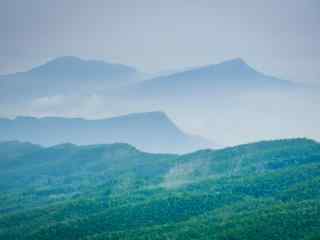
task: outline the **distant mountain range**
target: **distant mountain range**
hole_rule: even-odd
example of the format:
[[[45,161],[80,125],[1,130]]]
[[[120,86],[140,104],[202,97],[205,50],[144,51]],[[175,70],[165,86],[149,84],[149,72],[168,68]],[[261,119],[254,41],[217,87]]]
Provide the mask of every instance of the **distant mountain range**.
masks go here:
[[[70,144],[64,144],[47,148],[19,142],[0,143],[0,189],[1,193],[0,210],[0,239],[39,240],[45,239],[56,240],[85,240],[126,239],[130,240],[165,239],[205,240],[210,239],[225,240],[229,239],[260,240],[276,239],[283,240],[318,240],[320,235],[320,144],[310,139],[289,139],[287,140],[265,141],[217,150],[203,150],[184,155],[162,154],[153,154],[142,152],[127,144],[78,146]],[[6,149],[5,154],[1,149]]]
[[[113,64],[95,60],[85,60],[75,57],[67,56],[55,59],[37,67],[33,68],[29,71],[6,75],[0,75],[0,99],[3,100],[10,99],[13,101],[19,99],[25,100],[29,98],[41,97],[55,95],[74,94],[95,92],[122,86],[136,81],[140,79],[141,75],[135,68],[120,64]]]
[[[172,71],[151,79],[146,79],[142,73],[131,67],[120,64],[112,64],[101,61],[93,60],[83,60],[76,57],[69,56],[58,58],[25,72],[21,72],[7,75],[0,75],[0,99],[3,101],[9,99],[9,101],[25,100],[35,98],[60,95],[101,94],[105,94],[110,95],[110,90],[116,88],[138,97],[145,96],[157,96],[184,95],[192,93],[201,92],[201,94],[211,94],[222,89],[246,89],[285,88],[293,86],[293,83],[262,74],[258,72],[245,63],[245,61],[239,58],[212,65],[200,67],[190,68],[180,72]]]
[[[270,89],[289,88],[296,85],[292,82],[265,75],[255,70],[247,64],[244,60],[237,58],[217,64],[200,67],[172,74],[157,77],[137,84],[134,89],[133,94],[140,96],[172,96],[194,94],[200,93],[200,95],[213,94],[220,91],[233,90],[240,91],[254,89]]]
[[[88,61],[73,57],[61,57],[26,72],[0,76],[0,116],[10,118],[21,115],[30,116],[80,116],[84,118],[93,118],[137,112],[150,112],[160,109],[174,118],[182,128],[209,138],[213,137],[223,145],[233,145],[257,140],[263,138],[278,138],[306,136],[319,140],[320,134],[310,123],[320,121],[320,113],[314,110],[320,103],[318,89],[311,89],[306,86],[267,75],[256,70],[240,58],[233,59],[216,64],[173,71],[163,72],[161,76],[145,78],[146,76],[134,68],[124,65],[118,65],[92,60]]]
[[[106,119],[94,120],[88,120],[77,118],[46,117],[42,118],[28,117],[18,117],[14,119],[0,119],[0,141],[17,140],[30,142],[43,145],[54,145],[64,143],[70,143],[83,145],[92,144],[123,142],[131,144],[142,150],[152,152],[171,152],[176,153],[189,152],[201,148],[206,148],[213,147],[213,144],[203,138],[189,135],[183,132],[162,112],[150,112],[146,113],[138,113]]]

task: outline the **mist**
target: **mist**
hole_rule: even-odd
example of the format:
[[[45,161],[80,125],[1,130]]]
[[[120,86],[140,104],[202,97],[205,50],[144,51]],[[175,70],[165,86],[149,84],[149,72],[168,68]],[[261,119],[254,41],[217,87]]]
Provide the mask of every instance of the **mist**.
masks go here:
[[[9,99],[0,103],[0,117],[13,118],[17,116],[35,116],[40,117],[51,116],[96,119],[106,118],[138,112],[145,112],[160,111],[165,112],[174,123],[186,133],[199,135],[222,147],[261,140],[298,137],[306,137],[320,140],[320,131],[316,125],[320,118],[320,114],[317,110],[320,105],[319,88],[304,84],[298,84],[272,77],[256,71],[242,60],[231,60],[217,65],[207,66],[160,76],[149,79],[137,79],[116,87],[96,89],[90,87],[86,89],[68,82],[63,90],[53,90],[48,96],[34,85],[30,89],[30,93],[41,93],[37,95],[25,93],[23,101],[14,97],[15,90],[6,90],[12,94]],[[213,69],[224,69],[219,74]],[[102,84],[108,86],[108,82],[115,80],[111,79]]]

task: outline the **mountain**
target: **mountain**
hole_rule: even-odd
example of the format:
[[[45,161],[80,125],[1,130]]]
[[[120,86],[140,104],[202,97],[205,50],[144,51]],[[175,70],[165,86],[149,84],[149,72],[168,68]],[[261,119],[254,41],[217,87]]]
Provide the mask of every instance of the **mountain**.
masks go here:
[[[0,117],[31,116],[80,116],[84,118],[100,117],[112,114],[125,114],[129,112],[148,112],[160,109],[170,115],[179,125],[183,129],[189,129],[206,138],[216,137],[221,145],[227,146],[256,141],[263,138],[272,139],[306,136],[315,139],[320,139],[320,131],[314,128],[314,122],[320,121],[320,111],[314,111],[320,103],[319,90],[315,88],[309,89],[302,85],[283,80],[258,72],[241,59],[234,59],[218,64],[194,68],[171,74],[142,81],[130,80],[130,83],[110,89],[97,81],[91,81],[88,86],[79,80],[69,81],[70,85],[64,88],[63,81],[53,81],[48,85],[34,84],[30,81],[23,81],[26,86],[11,83],[10,88],[0,87]],[[37,86],[42,86],[40,93]],[[0,81],[1,84],[9,81]],[[50,76],[55,74],[52,70]],[[11,89],[14,85],[16,90]],[[43,83],[48,81],[37,81]]]
[[[161,76],[138,83],[134,89],[137,95],[154,96],[164,96],[194,94],[198,93],[201,94],[212,94],[217,91],[226,90],[237,90],[235,91],[253,89],[273,89],[294,87],[294,84],[288,81],[269,76],[258,72],[247,64],[244,60],[237,58],[238,59],[233,59],[217,64],[197,68],[193,68],[190,70],[184,71],[170,75]]]
[[[13,120],[9,119],[0,119],[0,133],[1,131],[0,141],[14,140],[27,141],[37,144],[48,145],[52,145],[69,142],[82,145],[102,143],[107,143],[122,142],[131,144],[142,150],[153,152],[177,152],[175,153],[188,152],[198,149],[212,147],[211,143],[203,138],[189,135],[183,132],[162,112],[150,112],[146,113],[136,113],[123,116],[106,119],[94,120],[88,120],[77,118],[46,117],[42,118],[28,117],[17,117]]]
[[[0,158],[0,188],[1,192],[0,211],[0,239],[53,239],[87,239],[218,239],[252,239],[307,240],[318,239],[320,235],[320,144],[310,139],[299,138],[257,142],[218,150],[203,150],[183,155],[161,154],[153,154],[142,152],[127,144],[77,146],[70,143],[46,148],[42,147],[30,153],[20,153],[13,149],[16,157],[8,159]],[[8,143],[0,143],[0,149],[7,148]],[[19,143],[10,143],[16,147]]]
[[[39,97],[45,97],[55,95],[73,94],[81,92],[86,93],[93,91],[103,90],[123,86],[129,83],[133,83],[139,79],[140,73],[134,68],[124,65],[107,63],[103,61],[91,60],[85,60],[75,57],[67,56],[57,58],[37,67],[25,72],[21,72],[13,74],[5,75],[0,76],[0,91],[1,99],[9,99],[14,100]]]
[[[243,142],[253,142],[263,138],[271,139],[288,138],[306,136],[316,139],[320,139],[320,131],[314,129],[312,123],[315,119],[320,121],[320,112],[312,110],[320,104],[319,89],[312,90],[300,84],[284,80],[261,73],[250,66],[243,59],[233,59],[221,63],[197,68],[147,80],[128,86],[122,93],[124,99],[128,99],[127,103],[123,105],[135,111],[149,111],[156,108],[171,114],[179,123],[182,128],[189,129],[195,129],[202,136],[209,138],[214,135],[220,144],[227,146],[239,144]]]
[[[0,142],[0,147],[1,145],[0,152],[0,159],[9,159],[14,158],[20,155],[24,155],[29,154],[36,151],[41,149],[42,147],[39,145],[32,144],[27,142],[11,141],[7,141],[9,142]]]

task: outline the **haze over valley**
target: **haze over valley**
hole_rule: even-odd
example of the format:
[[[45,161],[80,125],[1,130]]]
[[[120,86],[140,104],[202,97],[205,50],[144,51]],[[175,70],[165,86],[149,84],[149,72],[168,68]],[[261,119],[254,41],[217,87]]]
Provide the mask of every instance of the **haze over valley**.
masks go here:
[[[95,119],[108,118],[138,112],[146,112],[161,111],[166,113],[173,122],[187,133],[204,137],[221,146],[227,146],[256,141],[263,139],[273,139],[293,137],[308,137],[320,140],[320,131],[313,126],[320,118],[320,114],[317,110],[320,100],[317,87],[281,79],[257,71],[240,58],[233,59],[220,63],[186,70],[145,80],[143,72],[125,65],[107,63],[93,60],[89,61],[74,57],[61,57],[22,73],[1,76],[1,116],[5,118],[13,118],[17,116],[52,117],[61,117]]]
[[[320,30],[320,0],[240,0],[200,0],[196,1],[174,0],[153,1],[149,0],[40,0],[0,0],[0,240],[320,240]]]

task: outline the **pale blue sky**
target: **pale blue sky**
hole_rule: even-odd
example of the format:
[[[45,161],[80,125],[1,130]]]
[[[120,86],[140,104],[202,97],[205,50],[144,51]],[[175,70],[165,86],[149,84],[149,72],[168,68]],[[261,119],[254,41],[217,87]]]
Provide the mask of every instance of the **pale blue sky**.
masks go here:
[[[150,72],[215,63],[235,57],[241,57],[254,67],[264,72],[288,79],[313,83],[320,83],[320,1],[316,0],[240,0],[219,0],[164,0],[160,1],[150,0],[52,0],[0,0],[0,74],[24,70],[53,58],[64,55],[73,55],[85,58],[99,59],[133,65],[144,71]]]

